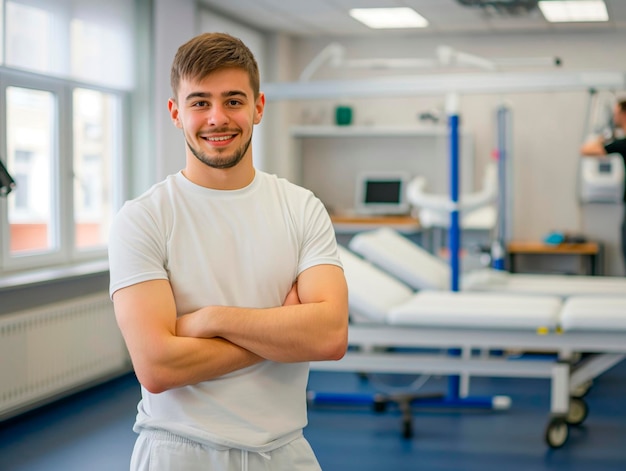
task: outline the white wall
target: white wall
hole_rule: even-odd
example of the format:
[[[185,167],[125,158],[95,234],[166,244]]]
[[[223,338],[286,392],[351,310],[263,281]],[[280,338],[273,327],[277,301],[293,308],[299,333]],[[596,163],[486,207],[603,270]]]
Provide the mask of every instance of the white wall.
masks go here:
[[[168,175],[175,173],[182,169],[185,163],[184,142],[181,131],[172,124],[167,107],[168,100],[171,96],[170,77],[171,64],[178,47],[195,35],[197,30],[196,21],[196,2],[192,0],[155,0],[154,11],[155,70],[154,75],[155,87],[154,106],[156,123],[155,142],[156,180],[160,181]]]

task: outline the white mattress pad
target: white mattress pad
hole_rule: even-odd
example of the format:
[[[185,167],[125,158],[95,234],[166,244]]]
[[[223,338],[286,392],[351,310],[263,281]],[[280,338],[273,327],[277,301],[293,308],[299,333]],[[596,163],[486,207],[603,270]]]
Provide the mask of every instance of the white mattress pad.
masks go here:
[[[452,328],[475,328],[529,330],[557,329],[562,303],[561,298],[554,296],[520,296],[508,294],[422,291],[417,293],[404,303],[392,308],[387,317],[387,323],[394,325],[421,326]]]
[[[366,261],[341,246],[337,246],[348,286],[349,308],[352,321],[361,323],[366,322],[384,323],[390,309],[405,302],[413,296],[413,292],[410,288]]]
[[[561,326],[564,331],[573,331],[577,330],[592,331],[626,331],[626,296],[618,297],[619,296],[603,297],[575,296],[568,299],[564,304],[561,315]]]
[[[349,243],[350,249],[400,280],[415,290],[428,289],[449,290],[451,274],[450,268],[445,261],[435,256],[390,228],[381,228],[376,230],[360,233],[354,236]]]
[[[489,269],[485,269],[464,274],[461,283],[463,291],[494,291],[510,293],[555,295],[566,297],[580,295],[622,295],[626,297],[626,278],[606,276],[551,275],[527,274],[515,274]]]

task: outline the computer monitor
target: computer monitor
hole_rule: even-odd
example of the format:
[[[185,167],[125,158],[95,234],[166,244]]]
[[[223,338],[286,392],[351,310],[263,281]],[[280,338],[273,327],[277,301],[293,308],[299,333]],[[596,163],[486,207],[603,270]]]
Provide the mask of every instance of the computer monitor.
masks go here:
[[[375,172],[365,172],[358,174],[356,182],[355,207],[356,214],[371,215],[395,215],[408,214],[410,209],[406,196],[406,188],[410,177],[408,173],[401,171],[377,171]]]

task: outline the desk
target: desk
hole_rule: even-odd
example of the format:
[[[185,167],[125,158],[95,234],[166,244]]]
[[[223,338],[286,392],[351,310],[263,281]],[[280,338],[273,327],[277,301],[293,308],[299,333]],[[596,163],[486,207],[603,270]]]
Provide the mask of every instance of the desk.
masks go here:
[[[419,222],[416,218],[409,216],[363,216],[341,215],[331,215],[331,220],[335,229],[336,233],[351,234],[358,232],[377,229],[381,227],[387,227],[392,228],[404,234],[414,234],[420,231],[420,226]]]
[[[369,216],[345,214],[333,214],[331,218],[338,243],[347,247],[353,236],[360,232],[374,230],[384,227],[393,228],[407,237],[415,243],[421,243],[420,224],[416,218],[408,216]]]
[[[601,261],[602,249],[601,244],[596,242],[574,243],[563,243],[556,245],[546,244],[542,242],[532,241],[511,241],[507,247],[507,252],[510,272],[515,272],[515,260],[518,255],[573,255],[586,257],[588,261],[588,273],[591,275],[599,275],[601,272]]]

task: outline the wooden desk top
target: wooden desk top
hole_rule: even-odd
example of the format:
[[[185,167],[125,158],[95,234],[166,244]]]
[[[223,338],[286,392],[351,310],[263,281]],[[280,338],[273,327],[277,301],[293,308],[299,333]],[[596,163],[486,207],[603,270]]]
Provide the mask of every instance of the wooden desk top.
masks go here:
[[[410,234],[419,231],[420,227],[419,222],[416,218],[409,216],[372,216],[342,215],[338,214],[336,215],[331,215],[331,220],[337,233],[354,233],[359,231],[372,230],[382,227],[390,227],[397,230],[402,233]]]
[[[599,244],[595,242],[575,243],[563,243],[556,245],[552,245],[537,241],[511,241],[507,247],[509,253],[540,254],[567,254],[590,255],[594,255],[598,254],[600,249]]]
[[[400,225],[404,224],[409,225],[414,225],[418,224],[418,220],[416,218],[409,216],[355,216],[335,215],[331,215],[331,219],[333,223],[344,224],[369,224],[392,225]]]

